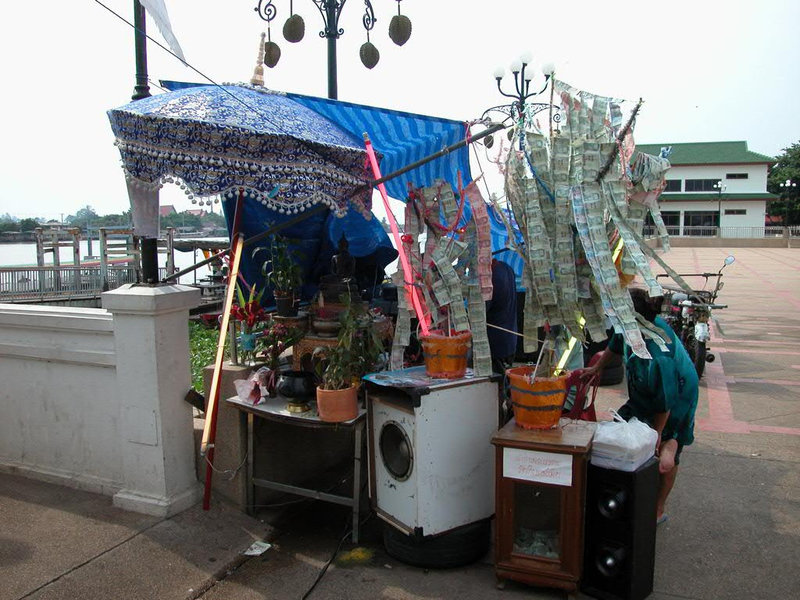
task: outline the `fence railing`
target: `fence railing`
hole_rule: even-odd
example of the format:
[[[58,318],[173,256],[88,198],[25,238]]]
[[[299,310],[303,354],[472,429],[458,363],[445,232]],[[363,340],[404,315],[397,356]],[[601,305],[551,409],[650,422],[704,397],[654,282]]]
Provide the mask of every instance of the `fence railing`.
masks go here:
[[[29,300],[45,301],[50,300],[97,296],[102,292],[119,287],[124,284],[137,282],[137,273],[135,268],[124,266],[109,266],[105,278],[102,276],[100,267],[47,266],[43,267],[0,267],[0,302],[17,302]],[[166,269],[160,268],[159,278],[166,277]]]
[[[732,239],[763,238],[788,237],[800,237],[800,226],[785,227],[781,226],[741,227],[691,226],[680,227],[676,226],[666,226],[667,232],[672,237],[719,237]],[[645,237],[653,237],[658,233],[655,227],[647,226],[643,229]]]

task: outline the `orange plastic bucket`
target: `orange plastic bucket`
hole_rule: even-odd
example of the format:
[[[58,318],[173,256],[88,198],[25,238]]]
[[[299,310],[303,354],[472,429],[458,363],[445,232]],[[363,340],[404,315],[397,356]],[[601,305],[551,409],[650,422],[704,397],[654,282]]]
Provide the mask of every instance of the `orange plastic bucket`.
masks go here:
[[[514,367],[506,371],[510,384],[510,392],[516,424],[526,429],[550,429],[557,425],[561,416],[568,389],[576,382],[577,372],[557,377],[536,377],[531,381],[530,376],[534,370],[534,366]]]
[[[466,373],[468,352],[472,336],[470,331],[455,332],[449,336],[440,331],[432,331],[427,335],[420,335],[420,340],[423,350],[426,373],[429,377],[438,378],[447,378],[451,379],[463,377]]]

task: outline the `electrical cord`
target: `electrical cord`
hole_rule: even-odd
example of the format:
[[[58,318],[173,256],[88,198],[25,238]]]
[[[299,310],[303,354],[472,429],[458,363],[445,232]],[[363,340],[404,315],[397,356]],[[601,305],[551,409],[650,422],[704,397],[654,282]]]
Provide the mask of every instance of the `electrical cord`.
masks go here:
[[[329,567],[334,561],[340,550],[343,543],[352,532],[352,528],[348,530],[346,527],[345,533],[339,541],[334,551],[329,559],[321,569],[317,576],[317,577],[310,587],[301,598],[301,600],[305,600],[308,598],[319,583],[327,571]],[[363,525],[372,518],[372,512],[363,519],[364,520],[359,521],[359,527]]]

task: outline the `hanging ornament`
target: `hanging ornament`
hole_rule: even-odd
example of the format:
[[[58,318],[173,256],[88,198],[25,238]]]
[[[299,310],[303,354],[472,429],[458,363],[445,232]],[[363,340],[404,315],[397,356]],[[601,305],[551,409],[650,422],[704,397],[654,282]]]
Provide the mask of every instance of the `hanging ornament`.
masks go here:
[[[380,56],[378,49],[369,40],[369,32],[367,35],[367,42],[362,45],[359,52],[361,60],[366,68],[371,69],[378,63]]]
[[[271,22],[275,17],[277,12],[271,0],[262,6],[262,1],[256,9],[263,20],[267,21],[267,41],[264,46],[264,64],[273,69],[280,59],[281,51],[277,44],[271,41]]]
[[[369,33],[373,28],[376,20],[370,1],[365,1],[366,6],[364,15],[362,17],[362,22],[367,34],[367,42],[362,45],[359,52],[361,61],[367,69],[372,69],[378,63],[380,56],[378,49],[370,41]]]
[[[279,60],[281,55],[281,51],[278,45],[270,40],[265,45],[264,59],[264,63],[267,67],[271,68],[275,67]]]
[[[403,45],[407,42],[411,35],[412,27],[410,19],[400,13],[400,0],[397,0],[398,4],[398,14],[392,17],[389,27],[389,36],[392,41],[399,46]]]
[[[305,26],[302,16],[293,13],[293,4],[290,0],[290,16],[285,23],[283,27],[283,34],[285,39],[291,43],[296,43],[302,40],[304,36]]]
[[[263,67],[264,59],[265,34],[263,31],[260,35],[259,47],[257,57],[257,63],[250,81],[251,85],[264,86],[264,71]]]

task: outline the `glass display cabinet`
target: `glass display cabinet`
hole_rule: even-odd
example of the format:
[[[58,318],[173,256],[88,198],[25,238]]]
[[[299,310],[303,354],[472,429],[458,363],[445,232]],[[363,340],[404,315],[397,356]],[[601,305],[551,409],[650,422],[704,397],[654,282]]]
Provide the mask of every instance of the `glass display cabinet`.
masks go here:
[[[508,579],[538,586],[559,588],[571,592],[577,591],[583,559],[583,537],[586,467],[595,425],[588,422],[562,419],[557,428],[546,430],[528,430],[518,427],[513,419],[493,436],[496,459],[496,520],[495,569],[499,588]]]

